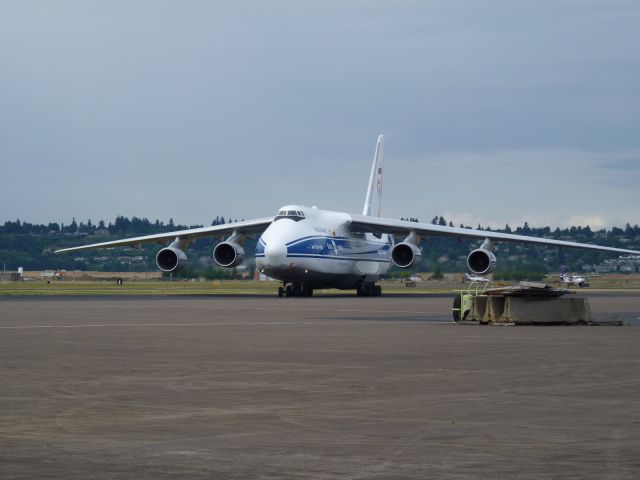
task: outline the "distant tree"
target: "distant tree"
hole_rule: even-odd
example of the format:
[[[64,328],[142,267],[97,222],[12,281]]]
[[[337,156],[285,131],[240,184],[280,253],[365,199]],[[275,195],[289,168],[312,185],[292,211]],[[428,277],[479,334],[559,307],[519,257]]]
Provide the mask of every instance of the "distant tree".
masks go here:
[[[67,228],[66,231],[68,233],[77,233],[78,231],[78,225],[76,221],[75,217],[73,217],[72,222]]]
[[[4,233],[11,234],[17,234],[22,233],[21,230],[22,228],[21,223],[19,219],[18,218],[15,222],[7,221],[5,222],[4,227],[3,229]]]
[[[529,234],[531,233],[531,229],[528,224],[529,223],[525,221],[524,225],[522,229],[522,233],[525,234]]]
[[[431,277],[432,280],[440,280],[444,278],[441,267],[438,265],[435,269],[435,270]]]
[[[127,233],[130,229],[131,225],[131,221],[126,217],[117,214],[114,225],[111,227],[109,229],[112,234],[116,234],[123,235]]]

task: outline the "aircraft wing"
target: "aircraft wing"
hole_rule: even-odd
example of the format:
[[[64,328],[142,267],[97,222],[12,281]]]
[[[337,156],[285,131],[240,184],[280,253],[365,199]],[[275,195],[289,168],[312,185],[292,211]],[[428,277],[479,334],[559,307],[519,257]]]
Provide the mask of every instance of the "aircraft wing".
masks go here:
[[[172,241],[178,237],[185,239],[193,239],[205,237],[222,237],[236,232],[247,236],[257,234],[263,232],[273,220],[273,216],[257,219],[237,222],[213,226],[162,233],[92,244],[57,250],[53,253],[64,253],[99,248],[105,248],[125,246],[138,246],[145,243],[164,243]]]
[[[583,249],[612,252],[627,254],[640,255],[640,251],[631,250],[558,240],[520,235],[472,229],[453,227],[406,221],[377,217],[357,215],[351,215],[351,221],[349,227],[351,231],[378,233],[382,234],[407,235],[412,232],[424,237],[433,236],[476,239],[489,239],[495,242],[511,242]]]

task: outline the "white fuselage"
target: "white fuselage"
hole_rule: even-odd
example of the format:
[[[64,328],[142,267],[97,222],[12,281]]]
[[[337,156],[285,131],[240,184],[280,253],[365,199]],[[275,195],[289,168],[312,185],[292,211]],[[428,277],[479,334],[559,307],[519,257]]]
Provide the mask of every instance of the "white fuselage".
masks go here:
[[[353,232],[348,229],[349,214],[291,205],[283,207],[280,212],[289,212],[293,215],[278,215],[258,240],[255,255],[257,268],[266,275],[285,282],[304,283],[308,284],[313,288],[340,288],[344,289],[357,288],[358,284],[365,281],[372,282],[388,271],[391,265],[391,250],[393,246],[392,236]]]

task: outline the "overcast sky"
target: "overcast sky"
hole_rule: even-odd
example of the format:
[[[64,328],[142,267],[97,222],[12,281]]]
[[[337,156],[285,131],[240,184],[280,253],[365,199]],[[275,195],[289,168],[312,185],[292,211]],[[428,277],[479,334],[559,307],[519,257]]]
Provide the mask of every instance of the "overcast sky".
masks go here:
[[[534,225],[589,224],[593,227],[640,222],[640,2],[619,0],[259,1],[58,1],[0,0],[0,222],[17,219],[33,222],[112,219],[118,214],[204,225],[217,215],[250,218],[273,214],[281,204],[298,203],[360,214],[377,134],[385,134],[384,216],[414,216],[427,221],[437,214],[467,224],[516,225],[526,221]]]

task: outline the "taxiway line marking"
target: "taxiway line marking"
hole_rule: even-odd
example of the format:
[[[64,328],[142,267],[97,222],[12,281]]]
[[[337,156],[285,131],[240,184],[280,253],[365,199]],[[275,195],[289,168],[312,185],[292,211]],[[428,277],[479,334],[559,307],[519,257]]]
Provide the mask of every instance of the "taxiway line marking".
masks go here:
[[[286,325],[304,325],[338,323],[329,319],[328,321],[309,321],[287,322],[223,322],[201,323],[140,323],[118,324],[89,324],[67,325],[34,325],[0,326],[0,329],[11,330],[41,329],[68,328],[106,328],[110,327],[123,328],[150,327],[186,327],[209,326],[225,326],[236,325],[240,326],[253,325],[259,326]],[[440,321],[413,321],[407,322],[397,321],[392,322],[371,320],[357,323],[374,323],[383,325],[388,324],[398,325],[400,323],[408,325],[414,325],[435,324],[448,325],[452,322]]]
[[[67,325],[34,325],[12,326],[0,326],[0,329],[24,329],[47,328],[94,328],[117,327],[138,327],[161,326],[191,326],[244,325],[292,325],[300,322],[211,322],[209,323],[139,323],[117,324],[89,324]]]

